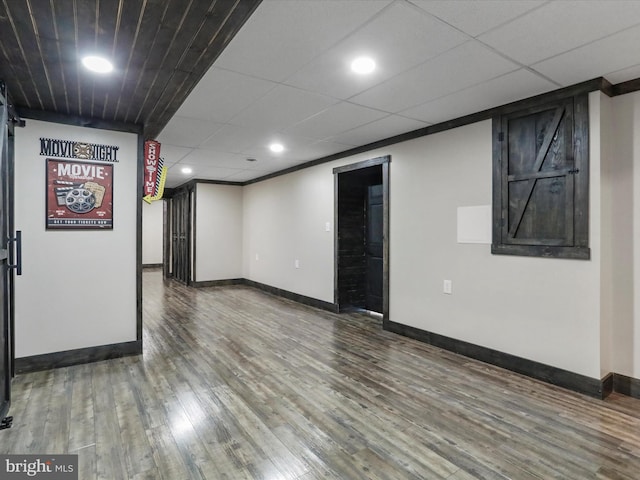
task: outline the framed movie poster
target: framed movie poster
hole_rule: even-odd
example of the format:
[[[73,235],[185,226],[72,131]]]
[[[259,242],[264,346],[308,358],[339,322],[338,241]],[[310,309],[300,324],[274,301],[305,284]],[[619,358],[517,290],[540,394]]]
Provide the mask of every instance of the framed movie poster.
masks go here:
[[[113,229],[113,165],[108,163],[98,163],[53,159],[47,158],[46,163],[47,182],[46,203],[47,214],[46,223],[46,229]]]

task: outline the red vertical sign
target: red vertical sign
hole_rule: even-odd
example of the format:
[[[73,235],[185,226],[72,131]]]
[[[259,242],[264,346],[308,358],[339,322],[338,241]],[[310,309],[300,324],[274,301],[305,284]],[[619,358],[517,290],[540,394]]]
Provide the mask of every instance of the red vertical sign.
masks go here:
[[[146,140],[144,146],[144,179],[143,196],[154,196],[157,191],[156,187],[160,180],[160,148],[161,144],[159,142],[151,140]]]

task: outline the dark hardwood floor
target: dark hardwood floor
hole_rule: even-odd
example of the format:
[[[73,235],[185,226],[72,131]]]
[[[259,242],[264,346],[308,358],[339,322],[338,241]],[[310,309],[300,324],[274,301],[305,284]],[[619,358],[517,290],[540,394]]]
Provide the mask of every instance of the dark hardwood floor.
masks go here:
[[[0,432],[0,453],[79,453],[80,479],[268,479],[451,479],[640,479],[640,401],[614,394],[603,401],[557,388],[381,330],[378,320],[357,314],[336,315],[307,307],[242,286],[189,289],[174,282],[164,282],[159,271],[144,272],[144,355],[18,376],[14,379],[13,404],[14,428]]]

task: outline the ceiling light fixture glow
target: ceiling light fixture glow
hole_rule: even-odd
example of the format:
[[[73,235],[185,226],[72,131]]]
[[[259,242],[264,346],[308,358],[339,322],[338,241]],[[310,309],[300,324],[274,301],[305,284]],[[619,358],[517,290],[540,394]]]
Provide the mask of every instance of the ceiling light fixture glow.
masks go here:
[[[351,66],[352,71],[359,74],[370,74],[375,70],[376,66],[375,62],[372,58],[368,57],[359,57],[352,61]]]
[[[284,147],[282,144],[278,143],[274,143],[269,146],[269,147],[272,152],[277,153],[284,151]]]
[[[89,70],[93,72],[100,73],[110,73],[113,69],[113,64],[108,60],[102,57],[96,56],[87,56],[82,59],[83,65]]]
[[[189,167],[183,167],[181,170],[182,173],[185,174],[190,174],[192,173],[192,169]]]

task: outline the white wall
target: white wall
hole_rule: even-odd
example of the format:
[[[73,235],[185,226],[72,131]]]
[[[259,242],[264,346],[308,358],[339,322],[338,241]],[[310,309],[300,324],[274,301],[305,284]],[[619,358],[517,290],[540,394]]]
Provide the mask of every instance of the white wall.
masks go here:
[[[391,189],[391,238],[390,319],[394,321],[593,377],[599,378],[599,256],[597,241],[591,240],[592,261],[492,255],[489,245],[456,244],[456,210],[457,206],[491,204],[491,121],[486,121],[399,145],[392,154]],[[453,295],[442,295],[443,279],[453,280]],[[598,216],[593,215],[591,225],[591,237],[597,236]],[[597,181],[596,172],[592,172],[592,180]]]
[[[600,172],[599,121],[591,132],[591,218],[590,227],[592,259],[588,261],[491,255],[489,244],[457,244],[456,211],[459,206],[486,205],[491,204],[491,121],[486,121],[394,145],[244,187],[244,276],[253,280],[333,303],[333,233],[324,232],[325,221],[331,220],[333,230],[333,167],[390,154],[390,320],[522,357],[595,378],[600,378]],[[453,280],[453,295],[442,294],[443,279]],[[596,120],[599,114],[599,98],[597,94],[590,97]],[[300,269],[294,269],[294,258],[300,259]]]
[[[196,187],[196,236],[195,240],[196,256],[195,281],[207,281],[242,278],[242,244],[243,240],[242,207],[243,198],[242,193],[242,187],[236,186],[198,183]]]
[[[328,302],[333,302],[333,278],[334,274],[333,259],[333,184],[332,163],[322,165],[244,187],[244,276],[249,279]],[[330,222],[330,232],[326,231],[326,222]],[[296,259],[299,263],[299,268],[295,268]]]
[[[612,207],[608,213],[612,227],[611,234],[613,239],[612,258],[614,273],[610,276],[611,289],[615,294],[614,298],[612,342],[614,346],[612,353],[613,371],[640,379],[640,135],[640,92],[612,98],[613,115],[612,132],[612,150],[613,154],[609,169],[609,176],[612,193]]]
[[[618,202],[615,181],[617,165],[613,162],[612,125],[613,120],[612,99],[598,91],[599,101],[592,103],[590,111],[592,131],[600,129],[600,136],[591,140],[591,150],[600,149],[600,167],[601,243],[600,297],[601,367],[601,377],[614,370],[614,356],[613,339],[614,321],[620,310],[621,290],[615,285],[619,280],[619,234],[613,234],[616,229],[616,212]],[[592,169],[597,167],[592,164]]]
[[[137,172],[137,136],[132,134],[69,126],[27,119],[27,127],[16,129],[15,196],[16,229],[23,231],[23,275],[16,278],[16,357],[21,357],[136,340],[136,242]],[[114,164],[114,225],[113,230],[69,231],[45,230],[45,157],[40,155],[40,137],[70,140],[119,146],[118,157],[120,162]]]
[[[143,220],[142,235],[143,240],[142,251],[142,261],[144,265],[157,264],[163,263],[163,213],[164,201],[155,201],[150,204],[143,202],[142,216]]]

